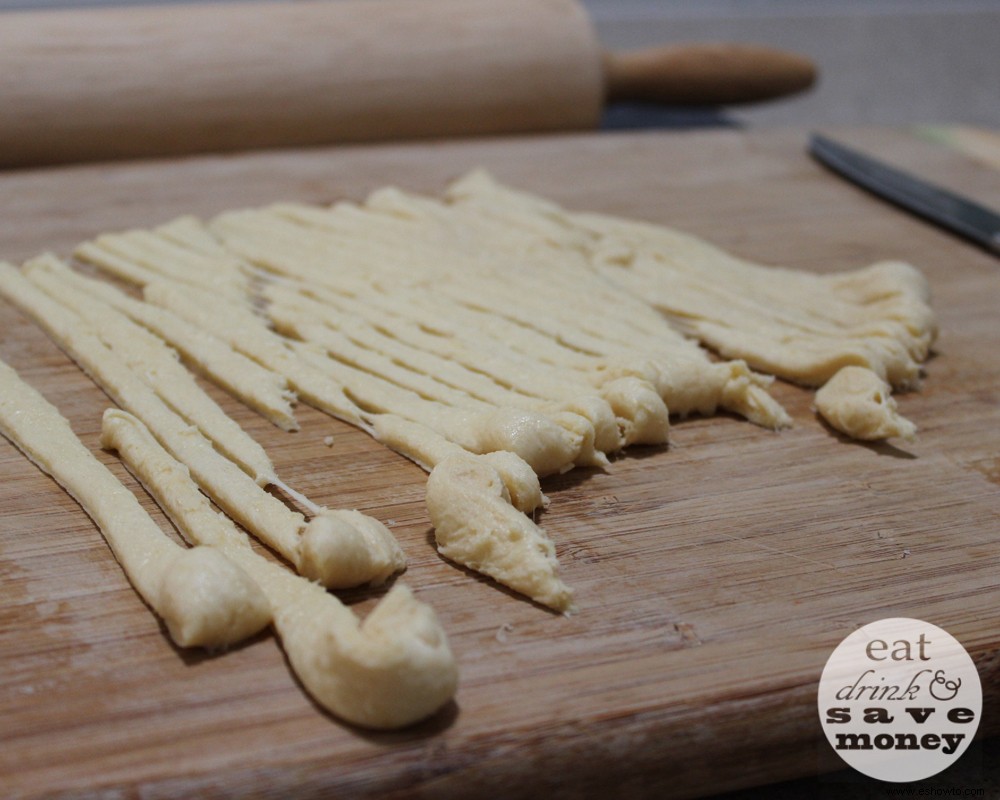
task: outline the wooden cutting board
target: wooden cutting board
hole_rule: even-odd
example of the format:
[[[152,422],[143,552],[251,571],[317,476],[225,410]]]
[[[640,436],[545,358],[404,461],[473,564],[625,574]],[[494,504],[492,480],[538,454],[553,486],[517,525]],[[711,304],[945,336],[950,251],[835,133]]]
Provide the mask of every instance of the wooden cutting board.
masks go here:
[[[0,440],[0,770],[6,794],[170,798],[204,797],[461,796],[690,796],[843,768],[822,737],[815,705],[818,676],[833,646],[858,626],[888,616],[918,617],[945,628],[964,644],[978,664],[985,693],[982,734],[1000,731],[1000,261],[868,197],[825,172],[804,155],[805,131],[598,135],[272,153],[0,174],[0,257],[16,261],[48,248],[66,255],[72,244],[99,231],[159,223],[185,211],[202,214],[283,199],[324,202],[355,197],[388,183],[433,193],[469,167],[485,165],[500,178],[575,207],[634,216],[684,228],[752,259],[826,272],[902,257],[927,271],[942,329],[923,391],[900,397],[901,408],[921,429],[914,444],[863,445],[846,441],[816,421],[808,391],[782,384],[774,392],[796,420],[794,429],[776,434],[727,416],[676,422],[669,448],[636,448],[602,472],[579,470],[544,482],[553,504],[540,520],[556,543],[565,578],[577,591],[579,612],[568,618],[553,614],[437,557],[423,501],[425,473],[357,431],[303,407],[299,433],[284,434],[215,390],[211,393],[270,451],[280,476],[318,503],[370,512],[392,527],[411,559],[404,580],[440,615],[461,669],[457,700],[434,718],[402,733],[371,733],[345,726],[316,707],[291,677],[278,644],[268,635],[217,656],[177,650],[128,585],[97,531],[71,499],[7,443]],[[55,403],[94,450],[105,398],[40,331],[9,306],[0,303],[0,355]],[[955,154],[897,132],[842,131],[853,143],[1000,206],[1000,178]],[[343,596],[363,614],[381,592],[359,590]],[[136,485],[112,456],[97,453],[128,485]]]

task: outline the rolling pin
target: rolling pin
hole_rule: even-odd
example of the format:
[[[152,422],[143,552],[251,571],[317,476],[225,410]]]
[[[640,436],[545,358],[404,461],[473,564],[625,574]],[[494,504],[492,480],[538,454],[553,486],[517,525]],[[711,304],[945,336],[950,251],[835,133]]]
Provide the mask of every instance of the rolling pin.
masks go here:
[[[573,0],[300,0],[296,2],[255,2],[0,13],[0,167],[366,141],[578,130],[596,127],[605,102],[634,100],[681,104],[731,104],[782,96],[808,87],[814,79],[813,64],[801,57],[764,48],[730,45],[696,45],[625,54],[602,53],[586,11]]]

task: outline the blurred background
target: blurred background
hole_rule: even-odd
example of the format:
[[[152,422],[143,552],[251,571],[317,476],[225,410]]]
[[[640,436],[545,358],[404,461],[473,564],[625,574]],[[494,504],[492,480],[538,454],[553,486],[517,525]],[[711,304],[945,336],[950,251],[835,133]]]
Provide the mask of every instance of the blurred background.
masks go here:
[[[581,0],[590,13],[604,48],[627,49],[663,43],[728,41],[766,44],[797,52],[812,58],[820,69],[820,81],[812,91],[796,98],[713,113],[699,112],[656,114],[647,109],[613,109],[606,124],[610,127],[717,124],[748,124],[753,126],[866,124],[893,125],[948,123],[1000,128],[1000,0]],[[121,5],[179,0],[0,0],[0,10]]]
[[[604,46],[612,49],[644,46],[664,42],[723,40],[766,44],[798,52],[815,60],[821,78],[813,91],[799,97],[734,111],[732,118],[757,125],[899,124],[946,122],[1000,127],[1000,0],[582,0],[590,12]]]

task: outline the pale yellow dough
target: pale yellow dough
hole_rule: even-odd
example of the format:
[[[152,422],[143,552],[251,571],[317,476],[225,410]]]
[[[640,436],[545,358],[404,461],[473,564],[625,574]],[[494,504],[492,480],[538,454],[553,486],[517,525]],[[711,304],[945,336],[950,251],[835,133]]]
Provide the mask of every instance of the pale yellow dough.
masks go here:
[[[225,456],[239,465],[262,486],[273,482],[276,478],[272,463],[263,448],[255,441],[202,390],[171,349],[159,338],[106,303],[78,289],[61,274],[63,265],[54,256],[47,255],[27,261],[21,271],[30,281],[63,307],[78,315],[103,342],[114,353],[176,413],[198,429]]]
[[[266,598],[245,571],[218,551],[207,548],[184,549],[168,538],[120,481],[88,451],[56,408],[25,382],[6,364],[0,361],[0,431],[45,473],[50,474],[82,507],[97,524],[134,588],[164,621],[173,640],[181,647],[221,648],[243,640],[267,625],[272,611]]]
[[[86,319],[44,293],[20,271],[7,264],[0,264],[0,294],[32,316],[50,335],[121,407],[137,415],[171,453],[188,466],[199,485],[233,518],[296,566],[303,574],[332,588],[346,588],[364,583],[379,583],[405,566],[405,555],[387,528],[378,521],[352,511],[320,510],[311,522],[260,487],[270,482],[291,492],[275,475],[266,454],[239,427],[227,429],[231,436],[256,446],[251,451],[260,454],[258,471],[249,474],[219,452],[198,428],[189,424],[168,405],[144,377],[140,362],[127,360],[107,345],[95,328],[95,318]],[[183,405],[214,405],[198,386],[188,383],[184,388]],[[349,560],[338,559],[337,552],[347,546],[354,555]]]
[[[816,393],[815,402],[817,411],[833,428],[855,439],[864,440],[879,440],[897,437],[911,440],[916,434],[916,425],[900,415],[888,383],[872,371],[862,367],[850,366],[840,370]]]
[[[57,277],[60,283],[101,301],[150,331],[179,352],[185,360],[226,390],[284,430],[298,430],[298,424],[291,409],[294,396],[283,376],[258,364],[230,347],[228,343],[206,331],[189,324],[181,317],[131,297],[106,282],[84,276],[52,256],[42,261],[34,260],[36,270],[43,270]]]
[[[213,511],[206,498],[198,491],[186,468],[167,453],[137,418],[119,410],[105,412],[102,430],[103,446],[116,450],[189,540],[209,546],[201,549],[223,554],[251,577],[273,609],[273,625],[282,640],[292,668],[309,693],[326,708],[351,723],[374,728],[395,728],[411,724],[435,712],[455,694],[458,672],[445,634],[431,608],[416,600],[405,586],[397,583],[363,622],[324,589],[253,552],[248,540],[229,519]],[[348,562],[357,554],[346,553]]]
[[[670,417],[730,410],[768,428],[787,428],[792,420],[767,391],[775,375],[820,386],[845,366],[863,366],[895,387],[913,387],[936,332],[926,282],[915,268],[894,261],[828,277],[753,264],[676,230],[604,215],[573,212],[535,195],[504,186],[478,170],[451,184],[441,200],[388,187],[373,192],[364,202],[318,207],[289,203],[227,212],[205,222],[186,217],[153,231],[106,235],[77,249],[77,255],[143,288],[146,302],[183,318],[284,379],[304,401],[362,428],[430,471],[428,504],[441,553],[558,609],[569,607],[571,592],[558,581],[552,541],[526,515],[544,499],[517,475],[544,476],[581,466],[606,468],[609,455],[631,444],[666,444]],[[502,475],[485,459],[499,453],[510,454],[519,466]],[[844,421],[848,435],[869,436],[877,430]],[[712,359],[695,339],[732,361]]]
[[[818,275],[793,269],[763,266],[738,258],[696,237],[662,226],[598,214],[570,212],[545,199],[501,185],[481,171],[469,174],[448,188],[449,201],[473,219],[493,220],[518,230],[531,241],[548,243],[578,253],[582,264],[664,314],[677,329],[705,343],[727,358],[745,359],[754,368],[807,385],[821,385],[844,366],[865,366],[896,387],[913,387],[918,383],[920,365],[938,333],[926,279],[914,266],[887,260],[852,272]]]
[[[552,542],[532,520],[513,505],[511,488],[507,485],[505,470],[491,463],[488,456],[464,454],[449,456],[435,467],[428,480],[426,500],[439,551],[445,556],[482,573],[548,607],[564,612],[572,609],[572,592],[558,576],[558,566]]]

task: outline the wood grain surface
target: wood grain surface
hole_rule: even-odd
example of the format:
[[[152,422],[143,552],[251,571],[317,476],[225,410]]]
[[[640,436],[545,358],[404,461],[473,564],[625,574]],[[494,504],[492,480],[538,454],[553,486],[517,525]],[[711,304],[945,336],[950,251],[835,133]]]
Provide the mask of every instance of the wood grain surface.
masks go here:
[[[355,197],[387,183],[433,192],[473,165],[576,208],[605,211],[676,225],[754,259],[825,272],[901,257],[926,270],[942,330],[923,391],[899,397],[901,410],[921,428],[913,444],[862,445],[846,441],[816,421],[808,391],[781,383],[774,390],[797,424],[777,434],[728,416],[676,422],[668,448],[635,448],[602,472],[579,470],[544,482],[553,503],[540,519],[556,543],[565,578],[576,589],[579,611],[569,618],[553,614],[437,557],[423,502],[425,473],[359,432],[303,407],[301,432],[284,434],[215,390],[209,390],[268,449],[282,478],[318,503],[364,510],[391,525],[411,560],[404,580],[438,611],[462,671],[457,700],[431,720],[402,732],[373,734],[346,726],[315,707],[291,676],[279,647],[269,635],[217,656],[179,651],[128,585],[96,529],[72,500],[5,441],[0,441],[0,768],[6,795],[116,798],[406,796],[694,796],[843,768],[822,737],[815,702],[818,677],[833,646],[858,626],[888,616],[918,617],[945,628],[963,643],[979,666],[985,694],[981,735],[1000,731],[1000,262],[843,184],[806,158],[804,131],[602,135],[283,152],[0,174],[0,257],[15,261],[48,249],[66,255],[73,243],[100,231],[162,222],[184,211],[202,214],[283,199],[324,202]],[[94,451],[105,397],[39,330],[8,305],[0,304],[0,355],[59,407]],[[970,160],[897,131],[840,131],[844,140],[999,206],[1000,179]],[[342,596],[363,614],[380,592],[358,590]],[[97,453],[130,486],[136,485],[113,456]]]

